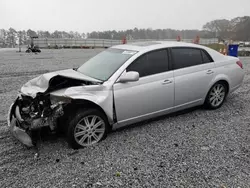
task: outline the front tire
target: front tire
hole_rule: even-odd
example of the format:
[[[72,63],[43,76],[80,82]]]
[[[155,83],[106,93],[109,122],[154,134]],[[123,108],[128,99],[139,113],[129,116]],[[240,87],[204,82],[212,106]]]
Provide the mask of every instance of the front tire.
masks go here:
[[[106,117],[103,113],[96,109],[83,109],[75,113],[77,114],[70,120],[67,135],[67,139],[68,143],[73,149],[77,149],[94,145],[102,140],[106,138],[108,130],[109,125]]]
[[[225,83],[221,82],[217,82],[212,86],[207,95],[205,102],[205,106],[210,109],[216,109],[220,108],[223,104],[226,98],[228,91],[228,89]]]

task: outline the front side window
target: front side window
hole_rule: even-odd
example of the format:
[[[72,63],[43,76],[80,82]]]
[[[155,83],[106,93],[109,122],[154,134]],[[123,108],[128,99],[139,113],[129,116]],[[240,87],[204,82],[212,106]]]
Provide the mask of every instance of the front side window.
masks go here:
[[[139,73],[140,77],[143,77],[160,73],[168,71],[168,55],[167,50],[160,50],[156,51],[150,52],[144,55],[143,55],[136,60],[130,65],[128,67],[126,70],[127,72],[130,71],[135,71]]]
[[[173,48],[172,51],[174,62],[174,69],[186,68],[187,67],[199,65],[203,63],[202,54],[201,56],[201,51],[200,49],[190,48]]]
[[[86,62],[76,70],[79,71],[79,72],[90,77],[103,81],[105,81],[109,79],[125,62],[135,54],[138,52],[134,51],[119,49],[110,48],[98,54]]]

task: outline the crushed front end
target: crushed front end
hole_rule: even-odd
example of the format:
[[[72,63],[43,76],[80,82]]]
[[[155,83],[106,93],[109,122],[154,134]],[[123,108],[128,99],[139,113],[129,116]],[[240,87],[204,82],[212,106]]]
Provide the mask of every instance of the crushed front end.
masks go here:
[[[27,146],[30,147],[34,146],[36,137],[35,131],[43,128],[44,127],[48,127],[52,133],[61,128],[65,128],[64,120],[67,119],[67,114],[74,110],[70,105],[73,101],[75,96],[80,95],[82,100],[82,93],[88,96],[94,96],[89,92],[96,92],[96,88],[101,87],[101,81],[95,79],[87,76],[73,69],[67,69],[58,71],[47,73],[34,78],[23,85],[19,94],[9,110],[7,119],[10,130],[15,137],[21,142]],[[87,92],[87,86],[90,86],[90,91]],[[57,122],[64,124],[60,127]]]
[[[20,94],[15,101],[10,107],[8,114],[8,123],[10,130],[15,137],[22,143],[27,146],[30,147],[34,146],[34,139],[32,135],[33,131],[45,127],[49,127],[52,132],[57,129],[57,119],[64,114],[63,106],[69,103],[70,99],[66,98],[63,100],[53,96],[49,94],[45,95],[38,95],[34,98]]]

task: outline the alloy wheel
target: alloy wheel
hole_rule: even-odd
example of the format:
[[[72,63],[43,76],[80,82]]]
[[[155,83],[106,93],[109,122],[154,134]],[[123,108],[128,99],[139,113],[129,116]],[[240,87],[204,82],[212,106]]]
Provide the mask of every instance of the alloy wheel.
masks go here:
[[[103,119],[98,116],[94,115],[89,115],[91,116],[87,116],[80,120],[77,124],[74,131],[74,137],[77,143],[82,146],[90,146],[100,141],[102,138],[105,132],[105,123]]]
[[[226,94],[226,91],[224,85],[220,84],[216,84],[212,89],[209,94],[209,100],[210,104],[214,107],[216,107],[220,106],[223,102],[225,98]]]

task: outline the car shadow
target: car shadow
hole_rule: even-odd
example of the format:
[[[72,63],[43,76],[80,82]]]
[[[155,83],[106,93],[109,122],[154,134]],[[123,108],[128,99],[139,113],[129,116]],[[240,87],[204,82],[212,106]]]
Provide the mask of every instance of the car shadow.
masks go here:
[[[183,110],[165,115],[164,115],[146,120],[136,123],[112,130],[110,133],[111,135],[116,133],[121,132],[125,130],[131,130],[135,128],[141,127],[146,125],[146,124],[155,122],[169,118],[171,118],[183,115],[188,114],[195,111],[199,110],[200,111],[206,111],[210,109],[207,109],[203,106],[197,106],[195,107],[194,107]],[[43,127],[41,130],[36,132],[34,136],[35,136],[38,148],[41,143],[46,142],[53,144],[60,142],[63,140],[65,141],[66,137],[66,134],[62,132],[51,133],[48,127]]]
[[[33,138],[35,138],[35,141],[36,145],[34,149],[37,150],[39,149],[41,144],[45,142],[49,142],[50,144],[54,144],[66,139],[66,134],[62,132],[51,133],[49,127],[44,127],[34,132]],[[138,127],[144,126],[148,123],[156,122],[157,121],[172,117],[175,117],[193,112],[197,110],[205,110],[204,107],[200,106],[196,106],[198,107],[195,107],[183,110],[165,115],[154,118],[147,120],[142,121],[137,123],[125,126],[111,131],[110,134],[113,134],[124,131],[125,130],[131,130]]]

